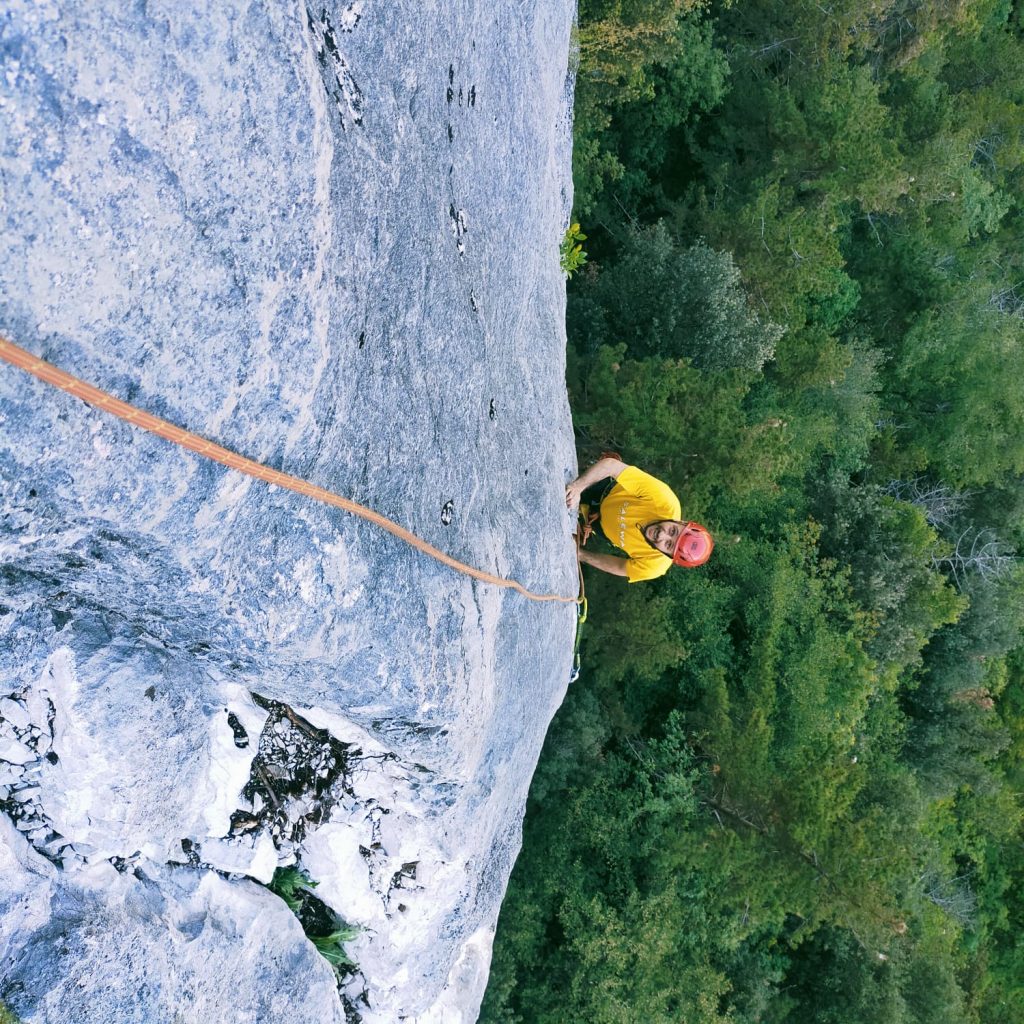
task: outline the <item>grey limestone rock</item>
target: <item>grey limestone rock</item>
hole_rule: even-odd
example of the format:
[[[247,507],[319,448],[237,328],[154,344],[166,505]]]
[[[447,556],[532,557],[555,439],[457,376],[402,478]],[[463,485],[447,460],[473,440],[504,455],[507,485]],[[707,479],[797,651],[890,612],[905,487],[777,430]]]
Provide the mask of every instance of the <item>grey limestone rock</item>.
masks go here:
[[[108,864],[77,872],[60,871],[6,834],[10,827],[0,819],[0,948],[5,964],[4,986],[13,1005],[27,1008],[25,1020],[107,1021],[111,1024],[150,1024],[154,1021],[238,1021],[289,1020],[319,1024],[345,1021],[331,968],[304,939],[299,922],[273,894],[252,882],[225,880],[212,872],[172,870],[149,865],[145,874],[124,875]]]
[[[220,468],[0,364],[0,766],[6,794],[0,802],[0,995],[30,1024],[198,1020],[472,1022],[482,997],[497,911],[518,846],[527,785],[570,670],[573,606],[535,603],[456,574],[364,521]],[[368,505],[461,560],[543,591],[574,595],[577,575],[562,498],[576,465],[564,380],[564,284],[556,256],[571,204],[569,39],[574,5],[567,1],[364,0],[331,3],[9,0],[0,18],[0,334],[92,383],[225,446]],[[359,968],[338,983],[280,900],[262,887],[275,864],[302,863],[327,906],[361,931],[347,948]]]

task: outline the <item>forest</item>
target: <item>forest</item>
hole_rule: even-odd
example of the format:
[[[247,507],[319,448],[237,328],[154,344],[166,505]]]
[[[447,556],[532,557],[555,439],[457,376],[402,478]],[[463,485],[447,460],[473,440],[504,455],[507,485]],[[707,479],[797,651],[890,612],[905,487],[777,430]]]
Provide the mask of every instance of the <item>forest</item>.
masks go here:
[[[637,585],[587,569],[590,616],[582,640],[582,672],[552,724],[529,796],[522,849],[501,914],[481,1020],[493,1024],[1020,1024],[1024,1006],[1024,576],[1017,554],[1024,543],[1024,4],[1012,0],[579,0],[574,140],[575,217],[585,234],[589,262],[568,281],[568,384],[582,467],[609,448],[672,485],[688,517],[712,527],[717,547],[708,565]]]

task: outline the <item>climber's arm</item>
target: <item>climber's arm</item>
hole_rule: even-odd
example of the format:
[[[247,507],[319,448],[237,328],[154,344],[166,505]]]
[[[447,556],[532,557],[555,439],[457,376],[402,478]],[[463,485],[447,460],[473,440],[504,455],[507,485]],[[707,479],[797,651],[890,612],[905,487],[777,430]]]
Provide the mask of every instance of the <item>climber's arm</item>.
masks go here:
[[[579,560],[584,564],[590,565],[603,571],[618,576],[627,576],[626,566],[629,559],[608,554],[590,552],[585,549],[579,549]]]
[[[626,468],[626,464],[619,459],[611,458],[604,458],[599,460],[573,481],[566,486],[566,505],[570,508],[576,507],[580,500],[580,496],[587,487],[609,477],[618,478],[619,474]]]

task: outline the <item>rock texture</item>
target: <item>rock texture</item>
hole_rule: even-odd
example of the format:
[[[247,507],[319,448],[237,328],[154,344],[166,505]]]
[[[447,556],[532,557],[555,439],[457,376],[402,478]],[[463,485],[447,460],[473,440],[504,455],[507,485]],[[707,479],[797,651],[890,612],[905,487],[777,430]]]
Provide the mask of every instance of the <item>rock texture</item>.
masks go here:
[[[569,677],[574,611],[468,581],[365,523],[206,463],[0,365],[0,997],[27,1022],[343,1021],[473,1022],[487,976],[493,924],[518,845],[525,795],[545,731]],[[570,210],[569,1],[414,0],[320,4],[9,1],[0,16],[0,333],[102,388],[240,452],[368,504],[460,559],[546,592],[575,593],[576,571],[561,494],[576,465],[564,385],[564,286],[556,250]],[[259,884],[296,859],[318,881],[317,896],[360,933],[346,948],[358,968],[336,977],[279,898]]]

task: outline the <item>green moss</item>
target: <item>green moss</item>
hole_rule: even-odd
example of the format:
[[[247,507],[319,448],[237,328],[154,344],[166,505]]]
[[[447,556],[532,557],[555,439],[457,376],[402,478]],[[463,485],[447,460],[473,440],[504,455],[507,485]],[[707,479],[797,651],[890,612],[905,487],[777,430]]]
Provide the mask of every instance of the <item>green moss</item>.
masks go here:
[[[20,1018],[19,1018],[9,1009],[5,1003],[0,1002],[0,1024],[21,1024]]]

